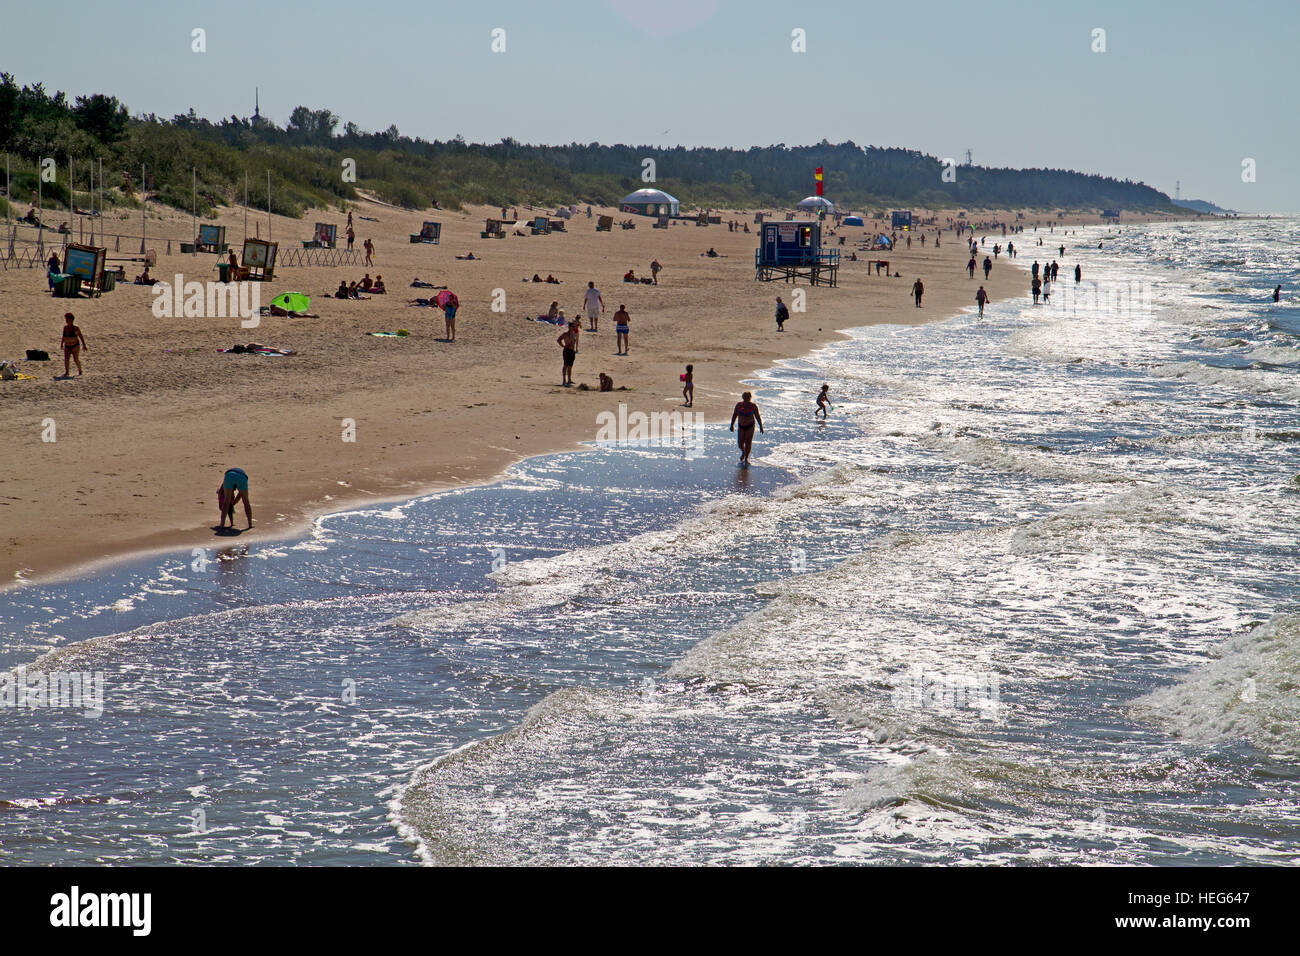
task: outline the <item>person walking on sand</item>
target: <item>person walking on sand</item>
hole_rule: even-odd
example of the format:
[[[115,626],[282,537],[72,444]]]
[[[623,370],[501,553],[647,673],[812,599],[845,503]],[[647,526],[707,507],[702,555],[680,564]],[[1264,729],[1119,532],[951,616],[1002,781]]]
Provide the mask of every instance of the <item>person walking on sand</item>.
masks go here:
[[[572,371],[576,356],[578,339],[577,322],[576,320],[569,324],[568,328],[557,339],[557,343],[561,346],[563,366],[562,371],[562,385],[567,387],[572,385]]]
[[[975,297],[978,307],[978,315],[981,319],[984,314],[984,309],[989,297],[982,284],[976,293]]]
[[[992,268],[992,260],[986,255],[983,262],[983,269],[986,280],[987,281]]]
[[[789,312],[788,308],[783,301],[781,296],[776,296],[775,319],[778,332],[783,332],[784,323],[789,317]]]
[[[683,385],[684,407],[693,407],[693,393],[694,389],[693,378],[693,365],[688,364],[681,378]]]
[[[915,308],[922,308],[922,298],[924,291],[924,285],[919,277],[914,283],[911,291],[915,301]]]
[[[967,269],[969,278],[973,279],[974,274],[976,267],[976,257],[972,254],[968,262]]]
[[[824,421],[828,416],[828,410],[834,407],[829,404],[829,385],[824,383],[816,400],[817,409],[815,411],[814,416],[815,418],[819,411]]]
[[[62,330],[61,346],[64,352],[65,372],[63,378],[70,378],[70,362],[75,362],[80,377],[83,373],[79,357],[80,350],[84,348],[88,349],[83,333],[75,323],[74,315],[70,312],[65,314],[65,325]]]
[[[369,237],[363,242],[363,247],[365,254],[364,265],[371,265],[373,262],[373,257],[375,250],[375,246],[373,242]]]
[[[451,342],[455,342],[455,320],[458,309],[458,299],[453,295],[449,295],[444,302],[443,307],[446,331],[446,341]]]
[[[242,501],[247,524],[247,529],[251,529],[253,522],[251,504],[249,496],[249,479],[243,469],[237,467],[226,470],[222,483],[218,490],[218,498],[221,515],[219,529],[225,528],[227,518],[229,518],[231,530],[235,529],[234,509],[236,504]]]
[[[656,259],[651,261],[650,268],[652,275],[652,284],[657,285],[657,278],[663,267]]]
[[[57,253],[52,252],[47,263],[47,279],[50,292],[54,290],[55,283],[54,276],[60,273],[60,263]]]
[[[598,331],[598,317],[604,311],[605,307],[601,293],[594,285],[594,281],[589,281],[587,289],[584,294],[583,306],[589,321],[588,331],[594,332]]]
[[[741,452],[739,464],[747,467],[752,447],[755,422],[761,433],[764,429],[758,406],[751,401],[751,394],[748,390],[742,394],[742,399],[734,408],[730,426],[730,431],[735,431],[738,419],[741,427],[738,432],[738,446]]]
[[[628,339],[630,315],[621,303],[614,316],[616,327],[616,345],[618,349],[617,354],[626,356],[629,352]]]

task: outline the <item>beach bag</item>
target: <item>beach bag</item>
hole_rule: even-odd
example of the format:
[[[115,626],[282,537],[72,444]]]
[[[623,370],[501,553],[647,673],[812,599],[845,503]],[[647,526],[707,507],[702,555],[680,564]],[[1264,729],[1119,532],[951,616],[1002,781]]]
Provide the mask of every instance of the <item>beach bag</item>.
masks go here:
[[[50,357],[47,351],[36,349],[28,349],[26,352],[26,359],[29,361],[49,361]]]

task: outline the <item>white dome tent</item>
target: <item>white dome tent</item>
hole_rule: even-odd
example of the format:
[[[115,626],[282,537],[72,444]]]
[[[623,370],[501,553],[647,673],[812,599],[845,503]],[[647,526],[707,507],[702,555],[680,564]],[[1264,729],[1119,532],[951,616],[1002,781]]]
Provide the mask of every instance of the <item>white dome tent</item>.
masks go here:
[[[819,213],[834,214],[834,204],[823,197],[819,196],[809,196],[797,203],[797,208],[801,210]]]
[[[658,189],[644,188],[630,193],[620,201],[620,211],[650,216],[676,216],[680,214],[680,203],[676,198]]]

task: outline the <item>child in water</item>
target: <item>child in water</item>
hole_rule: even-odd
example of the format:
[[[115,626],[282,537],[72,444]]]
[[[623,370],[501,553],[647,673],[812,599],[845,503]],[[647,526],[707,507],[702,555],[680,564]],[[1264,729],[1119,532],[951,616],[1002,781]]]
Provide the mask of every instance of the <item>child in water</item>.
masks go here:
[[[693,365],[688,364],[685,371],[681,377],[683,384],[683,394],[685,401],[684,403],[685,407],[693,407]]]
[[[816,401],[817,409],[814,414],[815,418],[819,410],[823,419],[827,418],[827,410],[834,407],[830,405],[828,396],[829,384],[824,384],[821,389]]]

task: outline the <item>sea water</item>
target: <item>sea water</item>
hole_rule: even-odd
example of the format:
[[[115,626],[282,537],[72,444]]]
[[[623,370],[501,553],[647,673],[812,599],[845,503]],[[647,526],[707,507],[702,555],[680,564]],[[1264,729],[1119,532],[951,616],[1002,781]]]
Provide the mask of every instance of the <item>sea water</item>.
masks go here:
[[[654,443],[613,444],[525,461],[497,483],[321,518],[301,541],[208,549],[125,563],[69,583],[29,586],[0,595],[5,632],[0,667],[9,674],[102,674],[102,714],[73,706],[0,706],[0,862],[9,863],[1105,863],[1293,863],[1300,847],[1300,647],[1294,512],[1300,501],[1300,311],[1292,291],[1274,306],[1270,290],[1300,281],[1300,223],[1281,220],[1115,227],[1019,236],[1020,263],[1060,261],[1049,305],[1019,299],[922,327],[874,326],[755,377],[767,429],[745,471],[724,424]],[[813,420],[814,395],[826,381],[835,407],[826,423]]]

